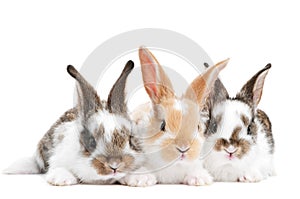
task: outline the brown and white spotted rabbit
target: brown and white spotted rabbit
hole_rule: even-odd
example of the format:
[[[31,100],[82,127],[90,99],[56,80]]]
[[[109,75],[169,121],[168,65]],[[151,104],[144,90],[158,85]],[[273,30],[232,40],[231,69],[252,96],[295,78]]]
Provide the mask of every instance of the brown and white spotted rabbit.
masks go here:
[[[107,102],[101,101],[95,90],[73,66],[68,66],[67,71],[77,82],[78,105],[64,113],[60,118],[50,129],[44,136],[39,143],[36,153],[33,157],[17,161],[4,171],[4,173],[11,174],[29,174],[46,173],[46,180],[53,185],[70,185],[80,183],[98,183],[103,184],[112,183],[124,177],[127,173],[138,169],[143,163],[142,149],[140,143],[134,136],[135,126],[128,116],[125,100],[125,86],[127,78],[134,67],[133,61],[128,61],[122,73],[110,91]]]
[[[263,87],[265,78],[272,64],[269,64],[257,73],[246,83],[235,97],[229,98],[227,91],[219,79],[216,81],[214,90],[211,94],[209,104],[210,114],[210,118],[206,134],[205,150],[201,151],[208,154],[204,162],[204,166],[213,176],[215,181],[228,181],[251,182],[256,182],[266,178],[274,173],[273,163],[274,143],[272,132],[271,123],[266,113],[258,108],[259,103],[262,95]]]

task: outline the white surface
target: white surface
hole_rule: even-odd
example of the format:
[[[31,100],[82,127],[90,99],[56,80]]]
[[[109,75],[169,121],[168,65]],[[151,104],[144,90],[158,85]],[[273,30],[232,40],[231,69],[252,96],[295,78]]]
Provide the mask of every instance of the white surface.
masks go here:
[[[206,3],[195,1],[180,3],[173,1],[159,1],[153,0],[148,2],[136,1],[112,1],[108,4],[87,1],[80,3],[73,1],[52,1],[48,3],[37,1],[1,1],[0,6],[1,29],[0,34],[0,79],[1,101],[0,105],[1,129],[0,149],[1,161],[0,166],[1,170],[20,157],[32,155],[37,143],[50,126],[62,113],[73,105],[73,92],[74,80],[69,77],[65,69],[69,63],[79,68],[89,54],[104,41],[119,33],[135,29],[152,27],[170,29],[183,34],[199,43],[215,62],[231,57],[230,63],[221,75],[222,80],[231,94],[235,93],[253,74],[270,62],[273,66],[266,79],[263,95],[259,107],[266,111],[271,118],[276,145],[276,165],[278,176],[256,184],[218,183],[204,187],[190,187],[182,185],[162,185],[146,188],[132,188],[120,186],[98,186],[82,185],[70,187],[51,187],[39,176],[0,176],[1,195],[11,198],[29,196],[33,198],[76,197],[125,197],[153,197],[165,194],[175,197],[218,197],[243,198],[285,196],[300,196],[295,192],[299,177],[299,118],[299,85],[299,61],[300,31],[298,26],[300,15],[296,1],[253,1],[249,2],[233,1],[210,1]]]

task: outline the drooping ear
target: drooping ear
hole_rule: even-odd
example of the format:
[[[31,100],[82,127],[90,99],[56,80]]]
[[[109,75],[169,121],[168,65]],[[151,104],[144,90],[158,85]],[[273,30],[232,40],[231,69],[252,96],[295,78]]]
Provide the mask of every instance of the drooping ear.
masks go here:
[[[142,75],[145,89],[153,103],[158,104],[164,99],[174,97],[174,92],[173,87],[170,80],[164,71],[159,63],[153,55],[148,49],[144,47],[140,47],[139,50],[139,57],[141,65]]]
[[[102,109],[102,107],[100,99],[93,87],[89,84],[79,72],[71,65],[70,64],[67,68],[68,73],[74,78],[76,79],[77,83],[77,89],[78,101],[79,113],[83,115],[84,119],[88,119],[89,116],[94,113],[97,112],[98,109]]]
[[[229,59],[223,60],[225,61],[220,62],[213,66],[208,68],[204,73],[195,78],[188,88],[184,96],[185,97],[192,100],[197,102],[200,108],[202,108],[205,106],[206,100],[208,97],[214,86],[216,80],[217,80],[219,73],[227,64],[229,60]]]
[[[271,65],[269,62],[263,69],[258,72],[244,85],[240,91],[236,96],[236,99],[238,99],[256,108],[260,101],[262,95],[264,82],[266,76],[268,72],[271,67]]]
[[[111,113],[124,114],[124,113],[127,114],[127,106],[125,100],[125,91],[126,81],[128,76],[133,69],[134,67],[134,62],[130,60],[126,63],[126,64],[121,74],[115,83],[110,91],[108,98],[107,103],[108,108]]]

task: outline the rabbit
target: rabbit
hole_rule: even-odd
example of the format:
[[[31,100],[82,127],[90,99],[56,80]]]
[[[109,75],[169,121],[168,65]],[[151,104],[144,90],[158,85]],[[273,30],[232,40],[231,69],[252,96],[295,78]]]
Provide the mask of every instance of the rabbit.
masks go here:
[[[129,117],[125,100],[125,86],[127,78],[134,67],[133,61],[128,61],[123,70],[122,73],[110,91],[107,102],[101,101],[95,90],[73,66],[69,65],[67,68],[68,73],[77,81],[77,85],[78,105],[63,114],[43,137],[38,144],[37,150],[34,156],[17,161],[3,172],[7,174],[31,174],[46,173],[46,181],[52,185],[72,185],[80,183],[95,184],[110,184],[115,182],[122,178],[128,173],[137,169],[143,165],[144,158],[142,154],[143,150],[141,144],[135,135],[136,127]]]
[[[205,122],[201,116],[201,112],[210,91],[219,73],[227,64],[228,60],[221,62],[210,68],[192,82],[182,97],[177,97],[174,92],[171,82],[161,66],[151,52],[146,47],[140,47],[139,52],[143,81],[145,89],[152,102],[138,106],[131,114],[132,118],[140,128],[145,128],[143,141],[144,151],[146,155],[146,162],[144,166],[140,168],[140,174],[128,175],[123,179],[125,184],[132,186],[149,186],[157,183],[164,184],[170,184],[205,185],[211,184],[213,180],[211,176],[203,167],[200,158],[200,153],[204,140]]]
[[[210,118],[207,124],[206,141],[202,152],[207,154],[204,160],[204,166],[212,175],[215,181],[242,182],[258,182],[274,174],[273,160],[274,148],[274,141],[272,133],[272,126],[269,118],[265,112],[257,108],[261,98],[265,79],[272,64],[268,64],[261,70],[254,75],[242,88],[235,97],[230,98],[228,93],[221,81],[219,79],[215,82],[214,91],[211,92],[207,106],[210,112]]]

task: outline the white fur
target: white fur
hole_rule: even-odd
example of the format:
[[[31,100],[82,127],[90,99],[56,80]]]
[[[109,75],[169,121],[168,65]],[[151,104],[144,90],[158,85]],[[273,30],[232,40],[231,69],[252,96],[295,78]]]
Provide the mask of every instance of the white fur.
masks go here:
[[[79,139],[82,128],[78,120],[71,122],[65,123],[60,126],[56,129],[55,135],[59,134],[59,132],[63,132],[64,138],[61,143],[60,143],[55,147],[52,155],[49,161],[49,171],[47,175],[53,175],[53,172],[49,172],[58,168],[63,168],[70,172],[74,174],[79,178],[81,182],[88,183],[93,183],[96,181],[103,181],[111,179],[118,179],[123,178],[125,174],[120,173],[108,175],[104,176],[97,174],[96,170],[90,165],[92,157],[86,157],[82,155],[81,151],[81,147]]]
[[[54,147],[52,153],[52,155],[49,160],[49,167],[46,175],[46,179],[50,184],[57,185],[71,185],[79,182],[88,183],[102,183],[107,180],[114,181],[121,179],[127,174],[123,173],[119,173],[108,175],[99,175],[96,170],[91,164],[91,160],[94,158],[94,154],[103,154],[103,147],[106,143],[111,141],[111,137],[107,137],[103,140],[100,140],[94,153],[89,157],[84,156],[82,153],[82,147],[80,143],[80,133],[83,129],[81,123],[81,118],[77,118],[76,120],[59,125],[55,130],[53,139]],[[18,161],[4,171],[4,173],[11,174],[27,174],[40,173],[41,170],[45,169],[44,162],[37,151],[35,157],[23,159]],[[104,113],[99,112],[98,115],[94,116],[95,121],[90,121],[89,128],[96,128],[96,124],[104,123],[105,133],[108,134],[112,133],[113,129],[113,122],[115,128],[121,129],[123,125],[127,128],[131,129],[130,122],[124,118],[104,112]],[[140,157],[134,160],[139,164],[144,158]],[[129,153],[129,146],[127,146],[125,150]]]
[[[142,167],[130,175],[127,175],[119,181],[122,184],[129,185],[127,186],[139,187],[143,187],[155,185],[157,182],[156,178],[153,174],[148,172],[147,168],[143,167]]]
[[[182,108],[183,110],[182,105],[181,101],[180,101],[176,99],[173,107],[174,109],[179,111],[182,112]]]
[[[77,178],[69,171],[64,168],[57,168],[49,170],[46,177],[46,181],[51,184],[54,185],[60,186],[71,185],[77,184]]]
[[[36,174],[40,173],[40,170],[36,162],[34,157],[28,157],[30,158],[25,158],[18,160],[11,165],[6,169],[2,172],[5,174]]]
[[[110,142],[112,138],[112,135],[115,129],[119,130],[126,126],[127,129],[131,129],[130,122],[126,119],[125,118],[115,114],[109,113],[108,111],[104,110],[103,111],[99,111],[98,113],[94,115],[89,119],[88,124],[91,130],[91,131],[96,130],[99,126],[99,124],[103,124],[105,130],[105,134],[104,134],[106,142]]]
[[[215,107],[212,113],[213,116],[222,115],[222,120],[216,133],[210,136],[205,144],[206,148],[205,151],[210,152],[205,159],[204,165],[213,176],[215,181],[231,181],[252,182],[256,182],[264,179],[273,174],[273,155],[269,153],[269,148],[265,134],[261,125],[258,125],[258,131],[256,145],[252,140],[250,135],[247,135],[247,127],[243,127],[239,135],[242,138],[250,142],[251,144],[250,151],[240,159],[236,157],[230,160],[226,157],[226,152],[224,151],[219,152],[212,149],[216,140],[219,138],[229,139],[234,128],[238,126],[244,126],[240,118],[240,114],[242,113],[250,118],[251,111],[248,105],[238,101],[227,100]],[[254,122],[258,124],[258,120]]]
[[[181,160],[179,156],[178,158],[168,162],[162,157],[161,151],[163,150],[161,147],[163,141],[169,138],[173,140],[176,136],[176,133],[171,133],[165,132],[164,134],[154,141],[148,142],[144,145],[145,151],[145,156],[147,160],[145,165],[145,169],[144,173],[138,174],[129,175],[124,178],[127,185],[134,186],[147,186],[152,185],[157,182],[163,184],[176,184],[201,185],[205,185],[213,183],[213,179],[206,169],[203,168],[203,163],[200,159],[200,153],[198,160],[191,161],[185,158],[186,159]],[[150,110],[147,114],[145,111],[144,115],[140,115],[141,117],[133,119],[140,122],[139,123],[140,128],[152,128],[147,121],[150,121],[150,118],[154,117],[153,110]],[[183,117],[188,117],[187,106],[182,100],[176,100],[173,108],[182,112]],[[195,129],[194,135],[194,139],[196,139],[202,144],[204,140],[200,137],[199,132]],[[146,135],[145,139],[149,138]],[[132,115],[136,114],[134,111]],[[139,109],[135,110],[139,112]]]
[[[156,177],[158,183],[170,184],[174,184],[183,183],[191,185],[200,185],[211,184],[212,182],[212,178],[209,174],[205,169],[203,169],[201,160],[198,160],[189,162],[185,160],[180,160],[178,159],[177,161],[170,165],[164,168],[162,168],[158,170],[153,173]]]

